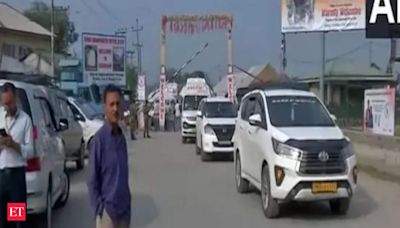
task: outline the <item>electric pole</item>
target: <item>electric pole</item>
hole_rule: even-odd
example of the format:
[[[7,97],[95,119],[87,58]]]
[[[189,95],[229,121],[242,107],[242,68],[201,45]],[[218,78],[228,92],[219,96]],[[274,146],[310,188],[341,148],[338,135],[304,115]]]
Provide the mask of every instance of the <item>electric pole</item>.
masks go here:
[[[133,44],[133,46],[137,48],[138,64],[138,71],[139,75],[142,74],[142,54],[141,49],[143,46],[140,42],[140,32],[143,31],[143,26],[139,26],[139,21],[140,20],[136,19],[136,26],[132,26],[132,32],[136,32],[136,39],[137,37],[136,43]]]
[[[55,44],[54,43],[54,0],[51,0],[51,69],[52,77],[55,77],[55,67],[54,48]]]

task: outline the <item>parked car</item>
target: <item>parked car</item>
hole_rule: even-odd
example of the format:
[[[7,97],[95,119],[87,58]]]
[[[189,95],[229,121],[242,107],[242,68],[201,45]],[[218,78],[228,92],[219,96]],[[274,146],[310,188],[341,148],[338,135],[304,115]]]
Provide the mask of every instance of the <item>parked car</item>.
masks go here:
[[[317,201],[324,200],[329,201],[331,211],[336,214],[345,214],[348,210],[357,182],[357,170],[356,159],[350,140],[344,136],[340,128],[336,125],[334,116],[330,115],[327,109],[313,93],[292,89],[271,89],[255,90],[246,94],[243,98],[234,134],[235,160],[235,175],[237,190],[241,193],[247,192],[250,183],[261,191],[262,206],[265,216],[269,218],[279,217],[280,211],[280,203],[294,201]]]
[[[225,153],[233,155],[233,145],[232,138],[234,133],[237,111],[233,103],[227,98],[219,97],[204,98],[200,103],[196,123],[196,154],[201,154],[201,159],[204,161],[211,159],[212,154],[217,153]]]
[[[41,88],[47,92],[49,97],[49,100],[53,107],[55,114],[56,120],[64,119],[68,120],[69,125],[67,130],[61,132],[62,137],[64,141],[67,160],[76,162],[77,168],[80,170],[84,168],[85,160],[85,144],[83,136],[83,130],[80,124],[76,119],[72,111],[72,108],[68,101],[67,96],[60,90],[47,88],[42,86]]]
[[[53,206],[64,206],[67,202],[69,195],[70,180],[65,168],[66,157],[65,156],[65,146],[62,142],[61,132],[67,129],[69,124],[67,119],[60,119],[58,123],[48,96],[43,89],[38,86],[15,81],[0,80],[0,90],[6,81],[13,83],[17,89],[17,106],[31,117],[33,125],[34,155],[27,160],[26,172],[27,192],[27,213],[34,214],[46,212],[46,217],[47,227],[51,227],[52,215],[52,210]]]
[[[85,144],[86,151],[85,153],[86,157],[90,148],[90,144],[92,141],[93,137],[98,130],[103,126],[104,120],[98,118],[98,115],[91,105],[83,100],[78,98],[68,97],[68,101],[70,105],[71,109],[76,120],[80,123],[83,130],[83,137]]]

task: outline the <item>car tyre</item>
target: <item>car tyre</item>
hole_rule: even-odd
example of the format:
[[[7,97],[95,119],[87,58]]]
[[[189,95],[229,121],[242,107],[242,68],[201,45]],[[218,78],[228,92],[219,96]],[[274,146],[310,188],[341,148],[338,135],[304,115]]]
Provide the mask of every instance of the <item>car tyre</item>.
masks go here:
[[[77,161],[76,162],[77,168],[78,170],[82,170],[84,168],[85,162],[85,145],[83,141],[82,140],[79,153],[79,157]]]
[[[187,138],[186,137],[182,137],[182,143],[185,144],[187,143]]]
[[[280,206],[277,200],[272,197],[271,192],[270,176],[269,171],[268,165],[266,163],[263,168],[262,170],[261,191],[262,207],[264,214],[267,218],[275,218],[279,217],[280,210]]]
[[[344,199],[339,199],[331,200],[329,201],[330,207],[332,213],[338,215],[343,215],[347,214],[347,212],[349,208],[350,204],[350,199],[348,198],[342,198]]]
[[[65,171],[64,173],[65,177],[65,188],[62,195],[60,197],[56,203],[55,207],[57,208],[61,208],[61,207],[65,206],[69,198],[70,188],[70,178],[69,174]]]
[[[195,145],[196,149],[196,155],[200,155],[201,153],[201,148],[198,146],[197,139],[196,137],[196,147]],[[202,143],[202,142],[201,141],[201,143]]]
[[[242,193],[247,193],[249,189],[249,181],[243,178],[242,178],[241,174],[242,170],[241,165],[241,161],[239,153],[237,153],[235,161],[235,179],[236,187],[238,192],[244,194]]]
[[[204,161],[210,161],[211,159],[211,154],[209,154],[204,151],[202,143],[201,144],[200,152],[201,156],[201,160]]]

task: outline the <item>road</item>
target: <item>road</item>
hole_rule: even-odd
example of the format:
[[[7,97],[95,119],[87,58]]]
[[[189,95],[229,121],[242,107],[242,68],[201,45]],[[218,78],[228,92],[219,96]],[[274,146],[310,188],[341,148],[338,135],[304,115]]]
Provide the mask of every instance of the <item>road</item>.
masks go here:
[[[156,134],[150,139],[141,139],[135,142],[130,142],[130,168],[131,187],[133,198],[132,227],[159,228],[193,228],[216,227],[222,228],[267,227],[284,228],[294,226],[298,228],[307,228],[311,226],[328,228],[333,227],[378,227],[393,228],[398,227],[400,202],[400,185],[398,184],[377,179],[363,173],[360,176],[360,185],[356,192],[348,216],[335,216],[331,215],[327,204],[323,203],[285,205],[282,217],[274,220],[267,220],[262,213],[259,193],[255,191],[249,194],[241,195],[236,192],[234,181],[234,170],[233,163],[228,161],[222,161],[203,163],[195,153],[194,146],[189,144],[182,145],[178,134]],[[92,212],[89,205],[86,183],[86,171],[73,172],[71,176],[72,182],[70,198],[66,206],[54,212],[54,228],[87,228],[94,227]],[[43,227],[39,223],[32,226],[36,228]]]

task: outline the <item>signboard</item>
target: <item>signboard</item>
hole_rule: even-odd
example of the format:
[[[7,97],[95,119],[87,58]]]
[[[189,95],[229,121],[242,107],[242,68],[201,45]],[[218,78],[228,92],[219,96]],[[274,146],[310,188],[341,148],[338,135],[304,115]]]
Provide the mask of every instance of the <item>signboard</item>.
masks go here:
[[[176,83],[168,83],[167,86],[167,90],[169,95],[172,96],[177,97],[178,95],[178,84]]]
[[[233,74],[228,74],[227,79],[227,85],[228,89],[227,90],[228,94],[228,98],[233,102],[235,101],[234,88],[234,81],[233,81],[234,79]]]
[[[280,30],[284,33],[291,32],[307,32],[341,30],[346,30],[365,29],[365,24],[366,0],[281,0],[281,22],[282,26]]]
[[[165,124],[165,113],[166,109],[165,104],[166,81],[166,77],[165,74],[161,74],[160,79],[160,89],[159,108],[159,121],[160,129],[162,129],[163,131]]]
[[[146,79],[145,75],[140,75],[138,76],[137,91],[137,98],[139,101],[143,101],[146,100]]]
[[[94,84],[101,85],[112,84],[125,86],[126,82],[125,77],[126,77],[125,70],[125,50],[126,38],[122,36],[91,34],[82,33],[83,51],[83,74],[88,84]]]
[[[395,88],[386,88],[384,89],[373,89],[365,90],[364,103],[364,131],[370,133],[384,135],[388,135],[393,136],[395,132],[394,133],[395,121]]]

